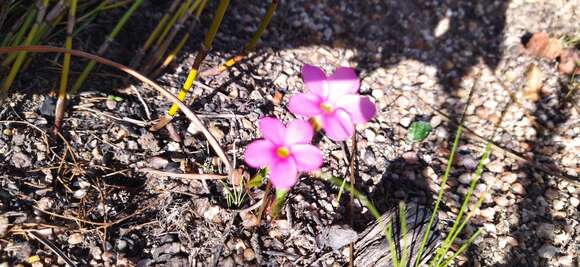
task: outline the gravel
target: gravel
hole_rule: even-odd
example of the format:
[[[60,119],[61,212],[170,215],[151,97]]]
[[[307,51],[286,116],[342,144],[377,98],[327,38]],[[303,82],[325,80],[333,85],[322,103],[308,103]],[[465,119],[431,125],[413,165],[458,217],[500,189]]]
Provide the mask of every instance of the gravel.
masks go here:
[[[322,67],[329,72],[339,65],[354,66],[361,78],[361,93],[370,96],[380,110],[375,119],[357,127],[359,156],[356,187],[370,199],[382,214],[403,200],[431,205],[440,187],[446,187],[439,215],[441,231],[448,230],[457,214],[488,138],[495,144],[476,185],[475,196],[485,199],[472,218],[459,240],[464,240],[479,227],[484,232],[454,265],[479,266],[573,266],[577,261],[580,233],[578,173],[580,146],[580,113],[562,98],[570,78],[558,74],[556,63],[534,57],[524,52],[520,39],[527,32],[545,31],[554,36],[577,34],[574,1],[310,1],[281,1],[278,12],[258,48],[257,52],[228,72],[199,80],[207,86],[192,88],[195,98],[190,105],[220,142],[225,151],[240,163],[245,145],[258,136],[255,120],[264,116],[275,116],[285,121],[292,119],[285,108],[290,96],[304,90],[299,71],[304,62]],[[141,167],[181,173],[225,173],[224,166],[208,146],[200,130],[178,115],[173,123],[184,142],[172,142],[165,130],[156,132],[100,114],[146,121],[141,100],[125,95],[120,102],[110,100],[109,95],[121,94],[112,89],[105,93],[88,89],[71,103],[91,110],[69,109],[62,133],[74,154],[70,155],[62,141],[21,123],[0,123],[0,238],[0,264],[25,262],[30,255],[41,255],[45,267],[59,262],[54,254],[33,239],[27,241],[9,231],[32,226],[54,231],[49,240],[82,265],[174,265],[208,265],[216,260],[220,266],[251,265],[344,265],[349,261],[342,248],[373,220],[368,210],[355,200],[353,226],[343,227],[349,217],[346,193],[338,201],[338,188],[305,173],[290,195],[283,213],[275,220],[265,211],[260,225],[256,220],[256,211],[237,212],[263,198],[263,188],[250,190],[239,207],[228,207],[220,181],[180,179],[138,172]],[[255,28],[266,5],[255,3],[234,3],[203,68],[214,67],[240,49]],[[7,101],[12,108],[0,113],[0,120],[30,122],[49,133],[50,98],[40,94],[13,93]],[[340,146],[319,135],[315,139],[327,156],[322,170],[344,178],[348,172]],[[441,185],[457,124],[472,86],[474,91],[464,119],[464,130],[447,184]],[[183,54],[175,67],[157,80],[176,93],[195,54]],[[409,143],[406,131],[413,121],[428,121],[434,129],[422,143]],[[161,115],[170,104],[152,91],[136,84],[154,117]],[[525,95],[526,72],[532,63],[542,85]],[[112,59],[130,48],[134,40],[120,40],[112,45]],[[149,4],[136,18],[160,17],[159,9]],[[128,21],[136,34],[150,31],[152,20],[144,24]],[[511,104],[496,132],[502,109],[510,101],[512,93],[521,105]],[[202,34],[186,45],[186,51],[195,51]],[[98,224],[110,221],[105,241]],[[211,19],[210,11],[200,21],[204,29]],[[96,84],[93,90],[109,86]]]

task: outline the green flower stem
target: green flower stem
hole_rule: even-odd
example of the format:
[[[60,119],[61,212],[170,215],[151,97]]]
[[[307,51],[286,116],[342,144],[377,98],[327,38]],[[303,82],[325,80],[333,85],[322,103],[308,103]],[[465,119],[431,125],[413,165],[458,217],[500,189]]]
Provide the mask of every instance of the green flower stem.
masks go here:
[[[23,21],[15,23],[15,28],[8,34],[6,36],[3,40],[1,46],[18,46],[24,37],[25,34],[33,23],[36,15],[37,9],[32,6],[24,13]],[[10,62],[6,63],[3,60],[2,66],[7,66]],[[16,35],[12,33],[16,31]]]
[[[172,51],[168,53],[165,59],[160,66],[149,76],[154,77],[159,76],[164,69],[171,64],[183,47],[191,35],[189,34],[193,31],[199,20],[199,18],[206,5],[208,0],[202,0],[200,5],[197,9],[194,20],[191,21],[188,28],[177,45]]]
[[[192,0],[186,0],[179,8],[175,14],[170,18],[169,22],[165,25],[164,26],[163,30],[159,36],[159,37],[155,43],[156,46],[160,46],[164,41],[165,38],[170,31],[175,25],[178,20],[185,16],[191,4]],[[200,0],[196,0],[197,3]]]
[[[446,266],[456,257],[465,251],[470,244],[480,235],[481,231],[481,229],[477,229],[477,231],[464,243],[462,245],[448,260],[446,260],[442,266]]]
[[[400,262],[402,264],[406,262],[406,259],[408,255],[407,238],[407,232],[406,211],[406,206],[405,204],[402,200],[399,204],[399,215],[400,219],[399,219],[401,227],[401,231],[403,243],[402,246],[403,247]]]

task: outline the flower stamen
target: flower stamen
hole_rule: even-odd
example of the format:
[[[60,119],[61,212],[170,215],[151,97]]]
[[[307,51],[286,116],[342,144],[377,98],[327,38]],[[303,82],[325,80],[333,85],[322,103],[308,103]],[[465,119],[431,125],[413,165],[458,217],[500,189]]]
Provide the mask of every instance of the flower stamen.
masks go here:
[[[333,109],[332,105],[328,103],[324,102],[320,104],[320,109],[326,113],[332,113]]]
[[[281,146],[276,149],[276,154],[278,157],[283,159],[288,157],[290,153],[289,152],[288,148],[284,147],[286,146]]]

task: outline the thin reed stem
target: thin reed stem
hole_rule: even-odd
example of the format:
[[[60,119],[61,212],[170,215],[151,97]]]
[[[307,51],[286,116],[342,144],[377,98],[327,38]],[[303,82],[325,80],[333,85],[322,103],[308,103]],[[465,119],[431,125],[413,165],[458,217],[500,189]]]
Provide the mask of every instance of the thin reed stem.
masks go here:
[[[178,94],[177,98],[181,101],[183,101],[188,93],[197,77],[198,70],[206,56],[212,48],[213,41],[220,26],[226,10],[229,4],[229,0],[220,0],[215,14],[210,27],[205,36],[202,46],[195,59],[192,68],[189,73]],[[151,130],[159,130],[169,123],[179,109],[178,105],[172,104],[172,105],[167,112],[167,116],[151,128]]]
[[[142,0],[136,0],[131,6],[125,13],[117,23],[111,32],[107,37],[105,41],[99,48],[96,55],[102,56],[106,51],[115,38],[135,11],[144,1]],[[72,88],[70,94],[75,95],[76,94],[96,64],[95,60],[91,60],[85,67],[77,79]]]
[[[55,131],[59,131],[61,127],[62,119],[64,115],[64,109],[66,101],[66,94],[69,76],[71,57],[71,53],[64,53],[63,66],[60,81],[58,97],[55,110],[55,118],[54,127]],[[74,29],[76,14],[77,4],[77,0],[70,0],[69,5],[69,11],[66,32],[65,48],[70,50],[72,47],[72,36]]]
[[[10,88],[19,71],[26,56],[28,52],[22,51],[17,54],[16,59],[8,75],[3,82],[0,91],[0,100],[4,99],[8,94]],[[35,24],[32,27],[25,41],[24,42],[24,46],[27,46],[31,44],[38,31],[39,28],[45,16],[48,5],[49,0],[40,0],[36,2],[38,11]]]
[[[259,27],[251,38],[249,42],[245,45],[241,52],[227,60],[216,69],[212,69],[207,71],[202,74],[203,76],[208,75],[216,75],[230,68],[244,59],[250,52],[254,50],[257,44],[266,28],[269,24],[273,16],[278,4],[279,0],[272,0],[265,14],[260,22]]]

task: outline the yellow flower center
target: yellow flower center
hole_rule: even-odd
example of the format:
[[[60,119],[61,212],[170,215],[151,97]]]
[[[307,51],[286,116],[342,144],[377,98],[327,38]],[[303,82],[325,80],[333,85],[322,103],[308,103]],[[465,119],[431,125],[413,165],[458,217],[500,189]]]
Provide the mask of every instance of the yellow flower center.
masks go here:
[[[282,146],[278,148],[277,147],[276,154],[277,156],[283,159],[288,157],[289,155],[289,151],[287,147]]]
[[[324,102],[320,104],[320,108],[326,113],[331,113],[333,110],[333,106],[328,103]]]

